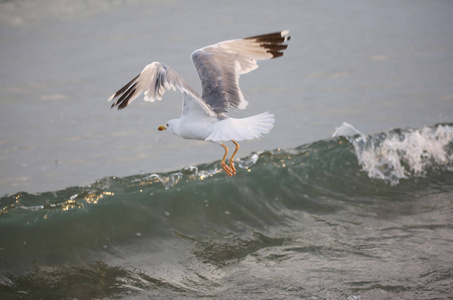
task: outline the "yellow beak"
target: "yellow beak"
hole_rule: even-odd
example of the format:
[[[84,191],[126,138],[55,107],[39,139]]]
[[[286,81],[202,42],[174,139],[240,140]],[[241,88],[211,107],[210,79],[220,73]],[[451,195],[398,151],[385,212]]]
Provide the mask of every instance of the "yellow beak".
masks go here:
[[[158,127],[158,130],[161,131],[166,130],[166,126],[162,125]]]

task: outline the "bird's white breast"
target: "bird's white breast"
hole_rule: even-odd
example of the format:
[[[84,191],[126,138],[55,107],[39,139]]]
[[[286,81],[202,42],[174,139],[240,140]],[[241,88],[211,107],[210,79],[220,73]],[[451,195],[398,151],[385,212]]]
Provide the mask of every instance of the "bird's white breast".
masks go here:
[[[218,118],[206,116],[201,118],[192,118],[182,117],[180,120],[180,135],[182,138],[189,139],[204,140],[212,133],[215,123],[218,122]]]

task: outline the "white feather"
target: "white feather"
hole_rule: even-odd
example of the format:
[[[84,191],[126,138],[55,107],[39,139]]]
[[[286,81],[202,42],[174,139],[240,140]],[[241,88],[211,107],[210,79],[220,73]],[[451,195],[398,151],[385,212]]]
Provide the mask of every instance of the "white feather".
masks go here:
[[[226,118],[214,124],[212,132],[205,140],[216,142],[233,140],[238,141],[247,140],[261,137],[263,134],[267,134],[273,127],[274,119],[274,115],[267,112],[261,114],[241,119],[231,118]]]

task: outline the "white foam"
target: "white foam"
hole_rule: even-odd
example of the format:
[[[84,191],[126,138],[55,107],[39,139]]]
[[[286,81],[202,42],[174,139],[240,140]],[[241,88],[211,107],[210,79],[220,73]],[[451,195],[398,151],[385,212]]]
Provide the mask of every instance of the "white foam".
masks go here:
[[[184,175],[180,172],[176,172],[167,176],[158,174],[152,174],[144,178],[144,180],[151,180],[155,178],[160,181],[166,190],[167,190],[175,186],[180,180],[183,176]]]
[[[452,169],[453,159],[453,155],[448,145],[453,142],[453,127],[446,125],[440,125],[436,127],[427,127],[417,130],[408,129],[399,131],[394,131],[387,134],[380,134],[369,136],[362,134],[358,136],[348,138],[354,147],[357,158],[360,165],[370,178],[376,178],[390,181],[391,184],[398,184],[400,179],[412,176],[424,176],[429,169],[434,166],[441,166]],[[361,133],[346,122],[335,131],[334,136],[343,135],[336,132],[354,129],[357,133]]]
[[[354,128],[351,124],[344,122],[343,122],[341,126],[334,128],[336,129],[332,136],[332,137],[343,136],[352,136],[358,134],[362,134],[361,132]]]

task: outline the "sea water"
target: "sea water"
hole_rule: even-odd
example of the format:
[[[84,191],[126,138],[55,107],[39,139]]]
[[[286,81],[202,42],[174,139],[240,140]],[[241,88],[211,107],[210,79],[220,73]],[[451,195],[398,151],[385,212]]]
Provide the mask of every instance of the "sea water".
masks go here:
[[[19,193],[1,198],[0,233],[1,294],[7,298],[28,299],[151,298],[282,299],[441,299],[451,297],[453,249],[452,228],[453,208],[453,124],[441,124],[416,130],[401,129],[373,135],[339,136],[290,149],[258,152],[237,161],[238,173],[233,179],[222,172],[217,162],[188,167],[174,172],[146,174],[124,177],[105,177],[90,185],[37,194]],[[414,161],[412,152],[423,152]]]

